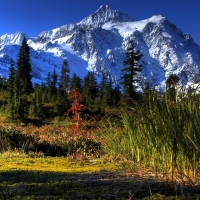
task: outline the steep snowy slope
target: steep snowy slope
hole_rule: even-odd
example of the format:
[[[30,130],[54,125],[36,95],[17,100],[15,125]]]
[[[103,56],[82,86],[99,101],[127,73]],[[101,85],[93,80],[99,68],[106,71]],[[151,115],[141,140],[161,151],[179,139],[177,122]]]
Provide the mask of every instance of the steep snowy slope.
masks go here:
[[[28,38],[28,43],[31,49],[31,60],[33,71],[33,82],[44,82],[48,72],[52,72],[55,68],[59,75],[62,63],[64,59],[68,59],[71,73],[76,73],[79,77],[84,77],[88,70],[95,71],[100,77],[103,71],[115,81],[118,82],[121,75],[121,71],[125,57],[125,52],[127,40],[133,39],[137,50],[140,50],[143,55],[141,62],[144,66],[140,79],[142,83],[150,82],[152,86],[157,85],[164,87],[165,79],[171,74],[178,74],[185,84],[190,84],[196,81],[199,75],[200,61],[200,48],[193,40],[189,34],[183,34],[181,30],[171,23],[164,17],[160,15],[152,17],[148,19],[139,21],[135,21],[127,15],[115,10],[111,10],[107,5],[102,5],[95,13],[85,18],[80,22],[76,24],[70,24],[48,31],[44,31],[34,38]],[[7,34],[0,37],[0,73],[7,76],[9,64],[11,58],[16,62],[21,42],[24,35],[21,31],[14,34]]]

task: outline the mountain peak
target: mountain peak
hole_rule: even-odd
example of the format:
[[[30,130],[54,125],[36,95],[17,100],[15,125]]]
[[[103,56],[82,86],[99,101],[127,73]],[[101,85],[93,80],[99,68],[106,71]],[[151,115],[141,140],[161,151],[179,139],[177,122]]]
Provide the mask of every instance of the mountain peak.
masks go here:
[[[0,44],[3,45],[15,45],[13,44],[21,45],[21,43],[23,39],[25,36],[26,35],[22,32],[17,32],[13,34],[6,34],[0,37]]]
[[[103,10],[110,9],[108,5],[104,4],[100,6],[98,10],[101,9],[105,9]]]
[[[87,27],[88,28],[93,28],[101,26],[106,23],[111,21],[112,22],[124,22],[133,21],[133,19],[128,15],[121,12],[117,10],[112,10],[108,5],[104,4],[101,6],[100,6],[98,10],[94,13],[83,19],[78,25],[83,25]]]
[[[149,83],[152,87],[156,86],[164,90],[166,78],[171,74],[175,74],[179,76],[183,84],[187,85],[195,83],[199,81],[200,61],[200,47],[194,42],[189,34],[183,34],[181,30],[161,15],[154,15],[147,19],[135,21],[129,16],[117,10],[112,10],[108,5],[104,4],[99,7],[94,13],[86,17],[80,22],[76,24],[68,24],[52,30],[41,32],[37,38],[31,38],[20,32],[13,34],[7,34],[0,37],[0,74],[8,76],[9,71],[10,61],[11,59],[16,63],[21,42],[25,36],[31,49],[31,63],[33,67],[32,75],[34,82],[42,83],[46,78],[49,72],[53,74],[54,68],[59,75],[63,60],[67,58],[71,71],[71,75],[74,73],[82,78],[91,70],[98,74],[98,79],[100,82],[100,76],[105,73],[116,83],[120,81],[121,73],[123,66],[125,49],[125,45],[129,37],[133,39],[136,50],[140,50],[143,55],[141,63],[144,67],[141,74],[137,77],[142,85]]]

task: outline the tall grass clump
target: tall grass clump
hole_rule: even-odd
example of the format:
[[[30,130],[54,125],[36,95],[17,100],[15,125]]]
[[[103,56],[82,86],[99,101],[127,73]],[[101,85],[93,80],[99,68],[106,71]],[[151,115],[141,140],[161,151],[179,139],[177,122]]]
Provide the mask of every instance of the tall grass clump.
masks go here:
[[[174,179],[175,175],[179,174],[183,179],[192,180],[197,180],[199,167],[200,151],[200,97],[196,90],[190,88],[185,90],[177,89],[172,91],[168,90],[163,94],[161,94],[155,90],[151,89],[144,91],[142,102],[137,102],[132,106],[121,111],[120,122],[114,124],[109,122],[109,119],[103,127],[104,137],[103,144],[106,152],[117,157],[130,162],[132,166],[140,169],[140,172],[150,169],[158,174],[163,175],[168,178]]]

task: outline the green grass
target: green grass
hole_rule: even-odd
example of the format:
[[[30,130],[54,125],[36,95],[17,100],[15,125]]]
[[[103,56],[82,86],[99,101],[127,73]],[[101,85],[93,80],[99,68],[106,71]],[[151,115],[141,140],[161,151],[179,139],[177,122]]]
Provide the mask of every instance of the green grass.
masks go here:
[[[183,93],[177,91],[177,93],[172,95],[168,93],[161,95],[157,92],[152,90],[144,93],[142,104],[134,101],[134,106],[123,108],[116,113],[112,113],[108,118],[104,118],[95,126],[95,130],[86,129],[88,134],[80,138],[80,132],[76,134],[71,130],[66,127],[52,126],[43,126],[39,128],[32,126],[22,127],[15,130],[6,126],[2,126],[1,131],[1,141],[2,149],[7,152],[0,154],[0,199],[200,199],[200,108],[200,96],[194,91],[188,90]],[[49,154],[48,149],[59,152],[59,147],[63,148],[67,154]],[[67,157],[48,157],[43,155],[63,155]],[[26,139],[26,135],[33,137],[34,141]],[[8,151],[9,147],[14,151]],[[26,154],[19,152],[28,152]],[[92,143],[87,139],[91,139]],[[71,138],[74,138],[71,143]],[[40,146],[37,146],[39,141]],[[47,142],[44,144],[40,142]]]
[[[182,174],[182,180],[189,181],[199,182],[200,174],[199,175],[200,163],[200,99],[198,94],[194,91],[189,90],[184,93],[178,91],[173,98],[166,95],[162,95],[155,91],[149,91],[144,94],[142,106],[138,103],[136,103],[131,107],[121,112],[120,119],[115,123],[111,123],[109,118],[105,123],[105,119],[102,123],[100,130],[104,141],[103,145],[105,153],[112,155],[116,158],[120,158],[128,163],[132,163],[130,167],[134,167],[140,169],[149,169],[164,176],[172,180],[176,179],[175,174],[178,173]]]

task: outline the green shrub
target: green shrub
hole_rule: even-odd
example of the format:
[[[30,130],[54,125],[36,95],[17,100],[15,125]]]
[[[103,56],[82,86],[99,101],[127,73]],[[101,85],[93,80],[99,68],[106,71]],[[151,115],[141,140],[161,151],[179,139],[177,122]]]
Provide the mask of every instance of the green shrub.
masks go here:
[[[4,126],[0,126],[0,152],[3,152],[9,150],[14,150],[19,149],[17,150],[27,151],[31,149],[34,142],[34,138],[30,136],[27,136],[23,134],[18,130],[17,130],[13,127],[7,126],[9,127]]]

